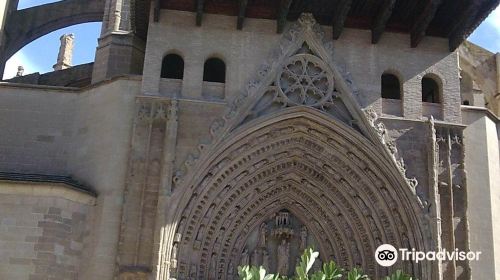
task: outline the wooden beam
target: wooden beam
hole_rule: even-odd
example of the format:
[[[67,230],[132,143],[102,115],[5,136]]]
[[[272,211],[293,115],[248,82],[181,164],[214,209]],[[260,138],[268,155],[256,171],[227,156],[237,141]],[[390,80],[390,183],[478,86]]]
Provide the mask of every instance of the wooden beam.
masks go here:
[[[451,21],[448,25],[443,28],[444,29],[447,36],[449,37],[459,29],[463,26],[464,22],[471,18],[471,13],[475,13],[474,12],[480,4],[480,0],[470,0],[464,5],[459,7],[457,13],[453,15]]]
[[[418,45],[424,37],[428,28],[436,13],[439,7],[443,1],[441,0],[428,0],[423,12],[417,19],[414,23],[411,32],[411,47],[414,48],[418,46]]]
[[[158,22],[160,17],[160,13],[161,5],[160,0],[154,0],[154,22]]]
[[[391,16],[395,6],[396,0],[383,0],[383,3],[376,16],[372,26],[372,43],[375,44],[380,40],[381,36],[385,30],[387,22]]]
[[[281,0],[280,3],[279,12],[278,10],[277,27],[277,33],[282,33],[285,25],[292,1],[293,0]]]
[[[237,21],[237,29],[240,30],[242,29],[247,7],[248,1],[249,0],[238,0],[239,8],[238,16]]]
[[[197,26],[201,26],[202,22],[202,19],[204,7],[204,0],[196,0],[196,24]]]
[[[460,44],[464,41],[471,31],[473,23],[478,21],[477,19],[480,15],[480,11],[483,10],[490,9],[490,7],[484,5],[489,5],[481,0],[471,0],[466,7],[463,8],[461,14],[457,16],[455,23],[450,27],[448,35],[449,41],[449,50],[453,51],[460,46]],[[492,2],[497,2],[496,0]]]
[[[340,0],[338,3],[334,16],[333,23],[333,39],[336,39],[335,40],[339,38],[343,30],[345,21],[350,10],[352,5],[353,0]]]

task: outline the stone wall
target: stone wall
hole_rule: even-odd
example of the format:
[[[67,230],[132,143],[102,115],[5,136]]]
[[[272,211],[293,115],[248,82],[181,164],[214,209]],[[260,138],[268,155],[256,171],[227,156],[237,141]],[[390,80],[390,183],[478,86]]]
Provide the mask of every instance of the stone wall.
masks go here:
[[[0,129],[4,132],[0,138],[0,170],[13,172],[70,175],[96,191],[98,196],[95,208],[95,218],[91,222],[90,240],[85,249],[92,257],[86,265],[81,279],[112,279],[113,276],[121,217],[123,193],[135,101],[134,96],[139,93],[140,80],[132,77],[105,82],[82,91],[60,88],[3,84],[0,88]]]
[[[28,84],[37,85],[57,86],[70,87],[84,87],[90,85],[92,76],[93,66],[94,63],[88,63],[86,64],[78,65],[62,70],[49,72],[44,74],[34,73],[23,76],[13,78],[5,81],[7,82],[12,83]]]
[[[11,86],[6,84],[0,88],[0,128],[2,132],[0,139],[0,170],[10,172],[56,174],[62,175],[67,174],[67,162],[69,150],[69,143],[73,141],[72,133],[74,102],[78,96],[76,92],[69,90]]]
[[[500,227],[499,222],[500,206],[500,153],[499,148],[500,144],[500,121],[486,110],[467,108],[464,112],[464,123],[468,125],[464,132],[465,142],[465,164],[467,172],[469,229],[470,233],[470,250],[475,251],[482,251],[480,262],[471,262],[472,279],[500,279],[500,259],[499,255],[500,249]]]
[[[89,241],[92,217],[92,209],[95,201],[92,195],[84,192],[72,189],[65,185],[59,184],[52,184],[0,181],[0,234],[0,279],[27,279],[31,280],[52,279],[80,279],[90,257],[85,251]]]
[[[279,46],[280,34],[276,34],[276,21],[253,19],[246,19],[243,30],[234,29],[235,17],[205,14],[202,27],[195,26],[195,13],[163,10],[159,21],[150,23],[146,53],[142,92],[155,95],[169,95],[160,91],[160,82],[161,62],[164,55],[174,53],[181,55],[185,61],[184,78],[181,93],[182,98],[204,100],[202,79],[204,61],[211,57],[218,57],[225,61],[227,69],[225,91],[226,100],[231,100],[241,92],[248,81],[252,80],[262,63],[271,63],[268,59]],[[333,41],[334,58],[337,65],[351,73],[354,85],[359,88],[359,98],[363,107],[372,106],[380,113],[382,109],[380,89],[382,72],[389,71],[397,75],[403,83],[403,114],[406,119],[420,119],[422,115],[421,80],[423,76],[430,74],[437,79],[442,89],[443,101],[439,109],[443,115],[435,118],[451,122],[460,122],[460,97],[457,55],[448,51],[448,40],[428,36],[418,48],[409,48],[409,35],[385,33],[378,44],[370,44],[371,31],[346,29],[339,40]],[[327,39],[331,40],[331,27],[323,26]]]

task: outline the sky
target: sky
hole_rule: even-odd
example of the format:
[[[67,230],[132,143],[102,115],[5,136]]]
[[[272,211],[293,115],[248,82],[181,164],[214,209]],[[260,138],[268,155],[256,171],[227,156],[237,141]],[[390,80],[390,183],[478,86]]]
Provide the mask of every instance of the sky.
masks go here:
[[[75,35],[73,59],[73,66],[94,61],[95,50],[97,46],[97,41],[100,31],[101,23],[87,23],[73,26],[58,30],[36,40],[29,44],[19,51],[13,56],[7,62],[4,74],[4,79],[10,78],[16,75],[18,66],[21,65],[25,68],[24,74],[38,72],[43,73],[53,71],[52,67],[56,61],[60,44],[59,39],[61,35],[71,33]],[[500,7],[498,7],[475,31],[469,38],[470,41],[483,47],[494,53],[500,52]],[[19,0],[19,4],[18,9],[23,9],[34,6],[53,2],[57,2],[61,0]]]

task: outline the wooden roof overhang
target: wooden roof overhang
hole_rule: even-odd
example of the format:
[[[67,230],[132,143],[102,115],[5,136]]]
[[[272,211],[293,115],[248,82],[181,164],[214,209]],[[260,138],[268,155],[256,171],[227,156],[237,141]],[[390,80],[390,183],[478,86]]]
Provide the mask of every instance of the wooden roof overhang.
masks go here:
[[[236,17],[235,28],[243,29],[245,18],[257,18],[277,20],[277,32],[282,33],[286,21],[295,21],[302,12],[312,12],[320,24],[333,26],[333,38],[338,39],[341,35],[344,28],[354,28],[372,30],[372,43],[376,44],[385,31],[411,34],[411,47],[417,47],[424,36],[431,36],[448,38],[450,51],[454,51],[490,13],[499,4],[500,0],[155,0],[155,21],[159,21],[160,9],[178,10],[196,12],[196,25],[201,25],[204,13],[228,15]]]

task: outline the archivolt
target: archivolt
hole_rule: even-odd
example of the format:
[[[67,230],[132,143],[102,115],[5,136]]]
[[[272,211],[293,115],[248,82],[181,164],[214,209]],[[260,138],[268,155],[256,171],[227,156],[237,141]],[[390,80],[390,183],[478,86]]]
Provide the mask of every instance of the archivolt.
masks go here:
[[[378,245],[388,243],[396,246],[424,250],[430,244],[425,244],[423,214],[414,196],[399,172],[379,148],[355,131],[311,108],[295,107],[270,116],[263,120],[251,122],[235,131],[217,147],[208,153],[196,175],[188,179],[183,189],[179,188],[172,198],[169,224],[171,229],[167,236],[167,244],[176,243],[174,257],[167,252],[167,257],[175,258],[177,278],[181,279],[195,276],[200,279],[208,279],[208,266],[216,261],[218,279],[225,279],[230,262],[236,267],[248,234],[277,210],[285,208],[293,212],[311,231],[320,244],[320,250],[323,258],[332,258],[346,267],[361,266],[372,276],[380,276],[383,271],[375,263],[373,255]],[[426,279],[430,269],[425,264],[421,266],[405,264],[419,278]]]

